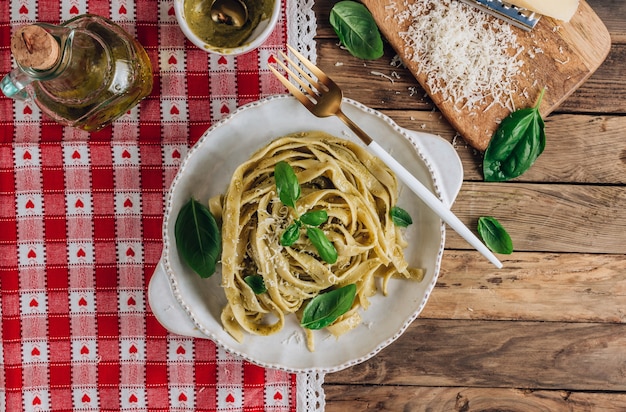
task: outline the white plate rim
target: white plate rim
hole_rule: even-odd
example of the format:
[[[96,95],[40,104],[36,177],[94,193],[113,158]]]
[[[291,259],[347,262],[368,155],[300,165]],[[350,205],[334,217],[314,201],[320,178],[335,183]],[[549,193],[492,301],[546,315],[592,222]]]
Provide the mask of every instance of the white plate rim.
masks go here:
[[[421,313],[438,279],[445,242],[445,225],[440,221],[441,240],[437,254],[434,273],[431,280],[426,286],[425,293],[420,303],[416,309],[403,323],[401,328],[392,336],[382,341],[371,351],[364,355],[332,365],[303,367],[264,361],[235,348],[230,344],[219,338],[210,330],[205,327],[185,300],[180,291],[176,277],[168,258],[170,245],[165,241],[167,235],[166,231],[168,215],[171,206],[172,194],[181,174],[177,173],[166,196],[166,204],[163,223],[163,233],[164,243],[161,261],[159,265],[167,276],[174,298],[199,332],[215,342],[218,346],[233,354],[258,365],[296,373],[305,372],[329,373],[341,370],[369,359],[396,340],[405,332],[408,327]],[[356,101],[349,99],[344,99],[343,109],[352,117],[361,113],[381,119],[412,145],[417,155],[423,162],[430,174],[434,192],[441,198],[442,194],[431,163],[423,154],[420,147],[407,131],[399,126],[389,117]],[[216,128],[222,127],[243,112],[282,99],[291,99],[295,105],[300,105],[291,95],[274,95],[242,106],[232,113],[209,128],[188,152],[178,168],[182,170],[189,160]]]

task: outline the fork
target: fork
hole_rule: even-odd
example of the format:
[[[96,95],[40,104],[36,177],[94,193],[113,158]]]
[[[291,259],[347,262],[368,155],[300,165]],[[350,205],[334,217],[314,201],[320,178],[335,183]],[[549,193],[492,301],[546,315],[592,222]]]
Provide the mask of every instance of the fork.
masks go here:
[[[343,99],[343,93],[339,86],[322,71],[291,46],[287,45],[289,49],[306,68],[316,77],[317,81],[284,53],[280,52],[285,61],[297,71],[299,76],[280,60],[276,59],[278,65],[282,67],[289,76],[297,82],[306,93],[302,91],[270,64],[269,68],[273,73],[298,101],[304,105],[312,114],[321,118],[335,116],[342,120],[362,141],[372,153],[381,159],[398,177],[413,192],[447,224],[492,263],[498,268],[502,268],[502,264],[494,254],[460,220],[450,209],[403,166],[356,124],[342,112],[341,107]]]

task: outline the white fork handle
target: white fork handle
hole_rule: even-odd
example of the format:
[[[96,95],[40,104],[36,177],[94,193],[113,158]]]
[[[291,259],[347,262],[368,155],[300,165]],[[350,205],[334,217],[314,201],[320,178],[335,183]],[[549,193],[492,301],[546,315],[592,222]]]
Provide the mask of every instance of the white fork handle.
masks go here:
[[[396,175],[402,182],[406,185],[432,210],[447,224],[493,264],[500,269],[503,265],[491,251],[461,222],[459,218],[428,189],[393,157],[375,141],[371,141],[368,146],[372,153],[379,157]]]

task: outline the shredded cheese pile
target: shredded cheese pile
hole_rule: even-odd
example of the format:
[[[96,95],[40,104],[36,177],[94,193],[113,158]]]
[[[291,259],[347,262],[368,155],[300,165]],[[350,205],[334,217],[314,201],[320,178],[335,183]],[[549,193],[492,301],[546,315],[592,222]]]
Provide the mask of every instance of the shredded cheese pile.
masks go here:
[[[479,109],[486,111],[496,104],[513,111],[512,95],[516,93],[515,88],[515,78],[520,72],[523,61],[518,58],[524,47],[517,45],[517,37],[509,24],[486,14],[455,0],[419,0],[405,3],[406,10],[399,10],[393,5],[396,21],[403,26],[409,21],[407,32],[400,32],[408,58],[417,63],[420,73],[426,75],[426,85],[432,94],[441,94],[445,102],[450,102],[459,111],[463,109],[472,111]]]

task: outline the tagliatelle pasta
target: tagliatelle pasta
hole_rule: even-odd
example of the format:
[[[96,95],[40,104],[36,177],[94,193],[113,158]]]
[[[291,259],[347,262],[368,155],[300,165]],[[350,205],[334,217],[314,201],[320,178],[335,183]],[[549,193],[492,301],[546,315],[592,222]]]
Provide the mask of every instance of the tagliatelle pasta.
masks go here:
[[[377,158],[355,143],[320,132],[312,131],[278,138],[260,150],[235,170],[225,196],[209,201],[211,211],[222,223],[222,283],[228,302],[223,310],[221,318],[224,328],[238,341],[243,341],[245,332],[260,335],[269,335],[281,330],[288,314],[299,314],[308,301],[322,292],[349,284],[357,284],[357,293],[352,308],[326,329],[338,336],[361,324],[359,309],[367,309],[370,297],[378,290],[376,278],[382,278],[381,287],[385,294],[390,277],[421,280],[424,274],[421,269],[409,268],[402,252],[406,245],[401,229],[393,224],[389,213],[398,200],[398,185],[395,175]],[[339,257],[333,265],[321,260],[308,238],[302,235],[291,247],[280,246],[280,235],[300,214],[317,209],[326,210],[330,219],[319,227],[336,248]],[[296,211],[284,205],[278,197],[273,167],[280,161],[286,161],[294,170],[301,188]],[[263,276],[267,292],[256,294],[243,279],[251,275]],[[306,329],[308,349],[314,350],[312,332]]]

